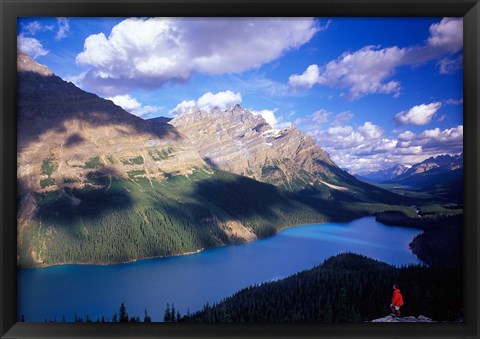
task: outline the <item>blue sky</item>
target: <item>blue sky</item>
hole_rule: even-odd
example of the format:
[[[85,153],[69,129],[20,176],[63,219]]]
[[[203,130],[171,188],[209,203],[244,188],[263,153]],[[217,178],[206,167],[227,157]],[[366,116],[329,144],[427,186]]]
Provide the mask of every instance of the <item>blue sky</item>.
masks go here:
[[[126,110],[141,117],[173,116],[195,106],[205,109],[239,104],[262,116],[277,130],[292,124],[307,133],[326,151],[339,166],[353,173],[360,173],[390,167],[398,163],[409,165],[440,154],[456,154],[463,151],[463,89],[462,85],[463,23],[461,18],[440,18],[223,18],[213,19],[191,18],[24,18],[18,20],[18,47],[40,63],[48,66],[55,74],[87,91],[112,100]]]

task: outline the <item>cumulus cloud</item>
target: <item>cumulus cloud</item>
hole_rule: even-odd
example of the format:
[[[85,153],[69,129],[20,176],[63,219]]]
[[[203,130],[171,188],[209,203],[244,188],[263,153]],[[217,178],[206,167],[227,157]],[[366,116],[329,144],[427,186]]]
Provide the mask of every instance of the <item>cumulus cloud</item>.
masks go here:
[[[332,135],[331,130],[323,131],[312,135],[319,145],[327,151],[341,168],[345,168],[354,173],[363,173],[391,167],[396,164],[412,165],[433,156],[444,154],[457,154],[463,152],[463,125],[442,130],[438,128],[426,130],[418,134],[408,131],[400,133],[397,138],[387,138],[382,135],[375,139],[377,135],[371,134],[369,138],[359,132],[360,127],[356,128],[344,126],[338,134]]]
[[[443,49],[449,52],[454,53],[462,49],[463,45],[463,18],[443,18],[439,23],[431,25],[429,29],[430,33],[430,36],[427,41],[428,45],[437,48]]]
[[[275,109],[271,109],[255,110],[250,109],[250,112],[255,115],[261,115],[269,125],[271,125],[273,129],[280,130],[289,126],[293,124],[289,121],[285,121],[285,120],[283,116],[279,116],[275,113],[279,110],[276,107]]]
[[[62,18],[57,18],[57,21],[58,29],[56,33],[55,38],[56,40],[60,40],[66,37],[66,36],[69,31],[69,20],[66,18],[60,17]]]
[[[143,118],[153,113],[161,111],[164,108],[159,106],[143,105],[134,98],[127,94],[128,95],[119,95],[112,97],[108,97],[105,99],[113,101],[117,105],[121,107],[126,111]]]
[[[320,71],[318,65],[314,64],[308,66],[306,70],[301,74],[294,74],[289,77],[289,85],[295,88],[309,88],[318,83],[324,82],[324,79],[320,77]]]
[[[407,130],[408,131],[403,132],[398,135],[398,139],[404,141],[408,141],[412,140],[415,136],[416,135],[412,132]]]
[[[370,139],[375,139],[380,137],[383,133],[383,131],[379,126],[367,121],[363,124],[365,125],[359,127],[358,130],[361,134]]]
[[[214,94],[210,92],[208,92],[201,96],[197,101],[197,106],[202,109],[207,111],[217,107],[222,110],[227,108],[236,104],[240,104],[242,102],[242,98],[240,93],[234,93],[229,90],[222,92],[218,92]]]
[[[216,107],[223,110],[236,104],[240,104],[242,102],[242,98],[240,93],[235,93],[229,90],[221,92],[218,92],[214,94],[210,92],[205,93],[197,100],[185,100],[180,103],[173,109],[168,112],[172,115],[177,115],[196,107],[202,110],[209,111]]]
[[[260,115],[264,118],[266,122],[272,126],[273,128],[277,128],[278,121],[275,115],[275,112],[278,110],[276,109],[271,110],[265,109],[263,110],[258,111],[254,110],[251,110],[252,114],[256,115]]]
[[[34,38],[28,37],[22,36],[24,35],[21,35],[17,36],[17,45],[19,50],[28,55],[32,58],[35,59],[41,56],[47,55],[49,51],[43,48],[41,42]]]
[[[413,107],[407,111],[403,111],[396,114],[395,119],[398,124],[405,124],[424,125],[430,123],[435,113],[439,110],[441,106],[441,102],[432,102],[434,103],[417,105]]]
[[[196,105],[195,100],[185,100],[177,104],[175,108],[169,111],[169,114],[174,115],[178,115],[191,109],[196,107]]]
[[[444,18],[439,22],[430,26],[430,35],[424,45],[401,48],[397,46],[382,48],[378,46],[366,46],[354,52],[345,52],[337,58],[320,67],[316,64],[309,65],[303,73],[290,75],[288,84],[295,89],[307,89],[317,84],[323,85],[344,90],[348,91],[341,95],[350,100],[356,99],[369,94],[381,93],[388,94],[398,97],[401,93],[401,86],[399,82],[391,79],[399,66],[418,65],[430,60],[435,60],[447,54],[457,53],[463,46],[463,18]],[[448,74],[461,68],[462,57],[453,58],[445,57],[438,63],[441,74]]]
[[[111,86],[113,82],[122,86],[160,87],[167,82],[179,82],[188,80],[194,73],[213,74],[238,73],[260,66],[277,58],[287,51],[296,48],[308,42],[319,29],[314,19],[306,18],[216,18],[212,19],[192,18],[130,18],[121,22],[113,28],[109,36],[102,33],[91,35],[85,40],[83,51],[76,56],[76,63],[92,67],[86,79],[92,87],[96,86],[101,90],[103,85]]]
[[[438,128],[427,129],[417,134],[409,130],[395,131],[396,135],[388,136],[380,126],[366,120],[362,125],[344,124],[334,124],[335,119],[339,117],[352,118],[354,113],[344,112],[337,114],[322,109],[311,114],[298,121],[302,129],[315,140],[318,145],[330,154],[333,161],[342,168],[346,169],[353,173],[363,173],[388,168],[398,164],[411,165],[422,161],[429,157],[444,154],[457,154],[463,151],[463,125],[442,130]]]

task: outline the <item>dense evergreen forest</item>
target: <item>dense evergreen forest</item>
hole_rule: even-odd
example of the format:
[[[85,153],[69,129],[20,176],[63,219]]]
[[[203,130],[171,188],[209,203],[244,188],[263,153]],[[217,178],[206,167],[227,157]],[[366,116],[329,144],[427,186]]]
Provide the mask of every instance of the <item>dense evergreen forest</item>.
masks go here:
[[[204,306],[203,310],[192,315],[183,317],[181,321],[199,322],[362,322],[382,317],[390,313],[389,307],[393,290],[391,285],[399,283],[405,302],[401,314],[414,316],[423,315],[438,321],[456,321],[462,319],[463,305],[463,296],[462,271],[458,268],[430,267],[414,265],[399,268],[356,254],[340,254],[327,260],[319,266],[296,274],[284,279],[246,288],[217,304]]]
[[[228,221],[237,221],[259,238],[269,236],[288,226],[312,223],[321,223],[333,221],[347,221],[381,211],[395,210],[411,214],[410,207],[351,201],[344,203],[288,191],[244,177],[221,171],[210,173],[198,168],[191,176],[175,176],[164,180],[150,179],[140,176],[134,176],[130,179],[120,179],[93,172],[88,177],[89,183],[81,189],[65,187],[61,190],[37,194],[37,212],[32,224],[22,232],[22,237],[18,240],[19,268],[69,263],[90,263],[103,264],[125,262],[141,258],[176,255],[208,248],[245,241],[245,239],[227,234],[229,230]]]

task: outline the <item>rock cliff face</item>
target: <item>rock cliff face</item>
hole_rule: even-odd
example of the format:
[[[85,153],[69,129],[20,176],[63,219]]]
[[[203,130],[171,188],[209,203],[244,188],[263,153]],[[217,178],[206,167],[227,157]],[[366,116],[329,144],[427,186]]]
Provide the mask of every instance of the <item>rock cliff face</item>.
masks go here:
[[[18,53],[17,62],[18,91],[17,118],[18,123],[17,150],[18,212],[19,239],[22,239],[23,228],[28,226],[38,210],[36,198],[40,194],[76,189],[93,188],[109,188],[95,180],[96,177],[112,178],[129,179],[140,177],[161,179],[170,176],[190,174],[197,169],[209,170],[209,166],[201,159],[188,140],[171,125],[164,123],[151,124],[125,111],[111,102],[84,91],[54,75],[47,67],[37,63],[22,53]],[[72,205],[80,203],[72,196]]]
[[[324,151],[319,148],[311,138],[293,126],[280,130],[274,130],[261,116],[253,114],[245,108],[236,105],[223,111],[216,108],[209,112],[194,108],[174,118],[170,123],[182,133],[190,137],[194,147],[205,161],[214,167],[252,178],[260,181],[274,184],[293,191],[308,189],[317,186],[326,189],[349,190],[344,185],[345,178],[350,176],[337,167]]]
[[[165,123],[151,124],[125,111],[111,102],[100,98],[93,94],[85,92],[56,76],[44,66],[38,64],[25,55],[19,52],[18,61],[18,178],[24,189],[37,192],[53,190],[67,186],[83,186],[88,175],[98,171],[124,178],[139,175],[147,177],[157,177],[190,173],[193,168],[206,166],[205,162],[200,158],[187,139],[170,125]]]

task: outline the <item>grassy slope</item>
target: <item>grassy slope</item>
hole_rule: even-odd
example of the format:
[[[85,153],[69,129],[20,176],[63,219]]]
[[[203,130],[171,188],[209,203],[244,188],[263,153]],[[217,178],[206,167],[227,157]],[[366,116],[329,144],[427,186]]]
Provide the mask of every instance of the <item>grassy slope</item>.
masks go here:
[[[175,255],[245,240],[228,237],[218,225],[231,221],[239,221],[259,237],[272,235],[285,227],[308,223],[319,223],[333,221],[345,221],[384,210],[399,210],[407,214],[413,212],[407,207],[355,202],[341,203],[291,192],[244,177],[216,170],[213,175],[198,169],[190,177],[178,176],[161,181],[146,179],[140,176],[132,176],[131,180],[110,179],[106,177],[89,177],[90,184],[83,189],[66,189],[37,196],[38,212],[31,225],[23,230],[18,249],[20,267],[40,266],[65,263],[109,263],[124,262],[140,258]]]

